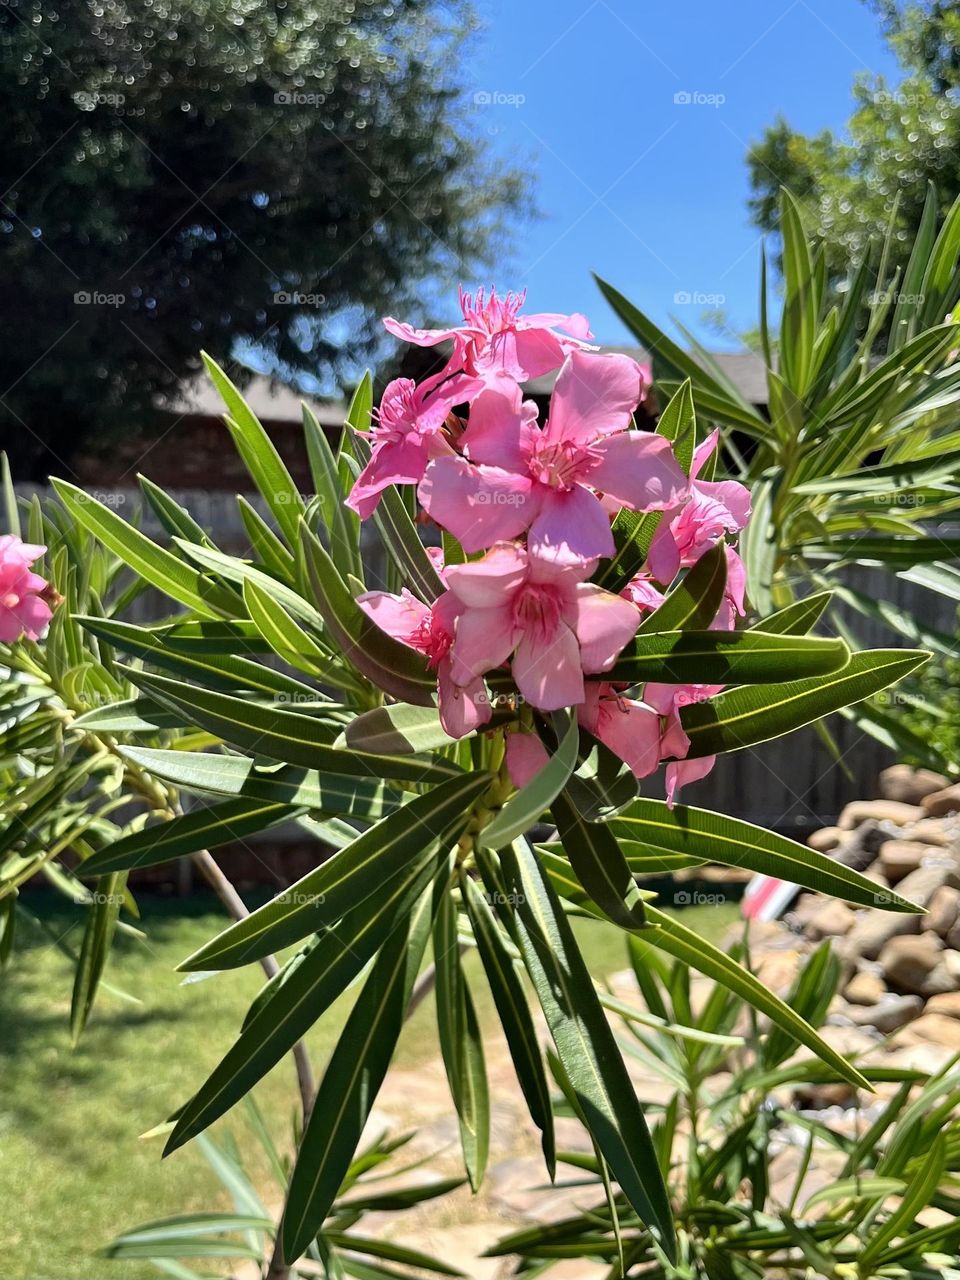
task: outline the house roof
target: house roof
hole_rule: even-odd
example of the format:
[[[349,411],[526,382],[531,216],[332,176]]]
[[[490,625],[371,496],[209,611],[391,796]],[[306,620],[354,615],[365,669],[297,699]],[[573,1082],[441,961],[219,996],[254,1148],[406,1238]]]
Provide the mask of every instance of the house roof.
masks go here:
[[[302,419],[301,403],[305,403],[312,409],[321,425],[340,428],[346,415],[346,404],[340,400],[312,396],[257,374],[242,391],[246,402],[261,421],[273,423],[299,423]],[[220,418],[224,412],[224,404],[216,389],[205,375],[200,376],[183,384],[179,395],[164,405],[173,414]]]
[[[712,353],[712,359],[721,371],[746,401],[758,406],[767,404],[766,366],[764,360],[754,352],[737,353]],[[551,391],[557,375],[552,372],[527,384],[526,390],[533,396],[546,396]],[[651,357],[644,348],[633,346],[603,346],[603,352],[626,354],[641,363],[647,363]]]
[[[244,398],[258,418],[268,423],[299,423],[302,417],[301,403],[305,403],[314,411],[321,425],[333,428],[342,426],[348,409],[344,401],[307,395],[264,376],[256,375],[244,389]],[[767,403],[766,367],[762,358],[754,352],[713,354],[713,360],[748,403],[759,406]],[[182,385],[181,394],[165,406],[174,414],[220,418],[225,410],[218,392],[204,375]],[[525,389],[532,396],[548,396],[553,387],[557,374],[553,372],[527,383]],[[649,353],[637,346],[603,346],[602,351],[627,354],[641,363],[649,360]]]

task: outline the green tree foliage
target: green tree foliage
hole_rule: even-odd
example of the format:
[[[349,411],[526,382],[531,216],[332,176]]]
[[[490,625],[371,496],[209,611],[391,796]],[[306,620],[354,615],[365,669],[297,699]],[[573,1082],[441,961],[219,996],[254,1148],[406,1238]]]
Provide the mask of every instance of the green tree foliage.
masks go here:
[[[960,13],[955,3],[906,4],[884,0],[878,6],[886,35],[903,68],[904,78],[894,86],[881,77],[859,76],[854,86],[855,109],[842,136],[827,130],[813,137],[797,132],[780,116],[747,154],[753,195],[749,205],[756,225],[767,231],[778,230],[778,195],[781,185],[790,190],[801,206],[806,226],[825,240],[832,275],[842,277],[844,264],[862,255],[871,237],[882,237],[892,216],[897,233],[893,243],[893,266],[904,266],[921,219],[928,181],[939,191],[941,216],[945,215],[960,190],[960,57]]]
[[[268,366],[295,375],[336,373],[347,335],[353,357],[379,331],[373,315],[401,307],[426,277],[470,278],[500,242],[501,216],[520,205],[520,178],[502,167],[492,171],[464,74],[463,50],[475,23],[469,0],[440,5],[431,0],[289,0],[279,5],[240,0],[105,0],[12,0],[0,10],[0,110],[5,125],[0,175],[0,257],[3,285],[0,327],[0,428],[18,474],[46,475],[89,438],[150,424],[158,400],[198,370],[201,346],[224,361],[246,346],[262,354]]]

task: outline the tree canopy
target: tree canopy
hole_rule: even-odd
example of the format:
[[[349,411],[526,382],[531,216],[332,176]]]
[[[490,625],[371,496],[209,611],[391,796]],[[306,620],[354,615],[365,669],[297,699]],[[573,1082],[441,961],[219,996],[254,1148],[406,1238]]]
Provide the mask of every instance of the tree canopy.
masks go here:
[[[851,258],[859,258],[871,238],[880,238],[895,215],[897,234],[893,252],[904,262],[920,220],[929,182],[938,190],[941,214],[945,213],[960,190],[960,12],[954,1],[903,4],[895,0],[882,0],[876,5],[885,34],[903,66],[904,78],[894,86],[881,77],[859,76],[854,85],[855,108],[843,137],[828,130],[811,137],[795,131],[783,117],[776,120],[748,153],[752,194],[750,205],[754,220],[763,230],[776,230],[779,188],[785,185],[800,202],[809,229],[825,238],[829,264],[837,274],[845,274]]]
[[[490,161],[485,131],[463,81],[463,48],[476,24],[469,0],[126,0],[10,0],[0,8],[0,102],[5,134],[0,164],[0,258],[1,266],[0,429],[21,476],[60,469],[78,446],[157,421],[157,403],[198,370],[201,347],[225,362],[240,348],[256,351],[268,366],[288,374],[323,376],[342,370],[344,340],[354,356],[376,336],[375,316],[404,305],[428,277],[471,279],[499,245],[505,215],[523,206],[522,176]]]

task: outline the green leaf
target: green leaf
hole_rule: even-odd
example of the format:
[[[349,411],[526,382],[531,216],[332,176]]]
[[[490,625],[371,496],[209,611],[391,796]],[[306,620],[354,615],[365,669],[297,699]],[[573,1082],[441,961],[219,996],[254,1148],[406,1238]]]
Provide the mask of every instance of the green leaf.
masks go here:
[[[205,531],[193,518],[186,509],[176,502],[166,492],[143,475],[138,474],[137,479],[145,498],[164,529],[172,536],[178,536],[205,545],[212,545]]]
[[[305,810],[284,804],[241,799],[227,801],[152,825],[123,838],[95,852],[82,866],[83,875],[129,870],[161,864],[197,851],[244,838],[288,821]]]
[[[79,1040],[92,1009],[108,958],[123,898],[126,879],[124,875],[110,875],[98,881],[92,904],[89,909],[73,986],[70,1017],[71,1036],[74,1044]]]
[[[305,403],[303,409],[303,424],[308,456],[322,520],[328,534],[332,554],[336,562],[343,565],[346,571],[357,574],[361,567],[358,553],[348,522],[344,503],[345,493],[342,489],[335,456],[325,433],[312,411]]]
[[[228,411],[224,420],[252,479],[272,512],[291,547],[296,544],[298,523],[306,508],[291,476],[266,432],[237,389],[217,363],[207,353],[201,353],[207,372],[223,399]]]
[[[947,1136],[941,1132],[936,1137],[922,1164],[900,1204],[883,1225],[874,1230],[859,1258],[861,1269],[866,1270],[882,1259],[886,1248],[899,1236],[908,1235],[918,1213],[928,1206],[938,1187],[947,1165]]]
[[[597,584],[613,592],[619,592],[642,567],[648,555],[654,534],[661,518],[661,513],[653,512],[641,514],[623,508],[614,520],[613,531],[617,549],[615,555],[603,565],[596,577]],[[695,442],[696,423],[690,383],[687,379],[672,397],[660,416],[656,432],[670,441],[681,464],[688,469]]]
[[[311,1115],[304,1132],[290,1182],[281,1227],[282,1248],[285,1259],[297,1260],[320,1229],[335,1200],[392,1057],[404,1020],[408,1001],[422,961],[439,893],[444,892],[449,871],[445,864],[434,890],[425,894],[402,928],[384,945],[352,1010],[319,1087]]]
[[[516,971],[514,961],[488,902],[478,885],[467,875],[461,875],[461,887],[477,947],[511,1055],[517,1077],[532,1119],[541,1131],[543,1153],[551,1180],[555,1175],[556,1153],[550,1093],[538,1040],[524,990]]]
[[[762,619],[748,629],[762,631],[767,634],[789,634],[798,635],[807,634],[817,622],[830,602],[833,591],[823,591],[803,598]]]
[[[291,583],[295,575],[295,561],[293,555],[259,513],[243,495],[239,494],[237,498],[238,508],[254,553],[268,571],[287,583]]]
[[[409,801],[403,808],[379,822],[289,888],[197,950],[178,967],[187,971],[239,967],[335,923],[341,914],[382,891],[389,877],[401,873],[409,861],[435,840],[455,840],[467,825],[473,805],[490,785],[490,773],[465,774]]]
[[[77,620],[87,631],[122,651],[169,672],[198,679],[213,687],[235,691],[240,688],[272,696],[278,694],[306,702],[324,697],[318,691],[290,676],[244,657],[204,652],[198,648],[190,637],[178,638],[175,628],[150,629],[129,623],[78,615]]]
[[[442,1056],[449,1085],[457,1112],[463,1157],[471,1187],[475,1193],[482,1183],[489,1151],[490,1105],[482,1038],[472,998],[462,969],[457,931],[457,909],[450,894],[445,894],[439,905],[434,923],[433,941],[436,981],[435,990],[438,1031]]]
[[[814,1031],[811,1027],[752,974],[704,938],[657,908],[647,904],[646,909],[650,923],[660,927],[646,931],[642,939],[725,986],[760,1012],[766,1014],[775,1025],[809,1049],[855,1087],[869,1089],[869,1083],[863,1075]]]
[[[249,1246],[226,1242],[209,1241],[208,1237],[249,1231],[271,1233],[275,1224],[267,1217],[252,1214],[218,1213],[185,1214],[145,1223],[117,1237],[104,1251],[106,1256],[115,1259],[187,1257],[207,1257],[257,1256]],[[225,1249],[224,1253],[211,1253],[200,1247],[207,1242],[215,1249]]]
[[[519,791],[503,807],[492,820],[478,835],[479,842],[488,848],[497,849],[509,844],[527,831],[551,805],[567,783],[576,763],[579,739],[576,715],[571,715],[566,725],[558,715],[557,723],[561,736],[558,748],[544,767]]]
[[[920,651],[902,650],[872,650],[853,655],[845,667],[831,674],[767,686],[742,687],[729,690],[709,700],[685,707],[681,713],[681,721],[690,741],[689,759],[736,750],[783,735],[841,708],[859,701],[894,683],[927,661],[930,656]]]
[[[72,723],[73,729],[82,729],[92,733],[131,733],[144,732],[153,733],[167,729],[188,727],[184,715],[170,711],[147,698],[125,699],[104,707],[98,707],[77,717]]]
[[[403,802],[403,794],[380,780],[330,772],[323,773],[290,767],[264,766],[246,757],[183,751],[122,746],[122,754],[154,776],[186,790],[204,795],[242,797],[248,801],[274,802],[317,811],[330,816],[345,816],[375,820],[398,809]]]
[[[788,838],[726,815],[679,804],[671,808],[663,801],[640,797],[622,814],[605,824],[619,843],[632,866],[632,855],[654,857],[680,854],[698,860],[739,867],[801,885],[810,890],[869,907],[881,905],[893,911],[916,912],[917,906],[889,890],[879,891],[877,883],[827,856]]]
[[[645,928],[646,922],[641,894],[615,837],[608,824],[585,822],[568,795],[564,793],[558,796],[551,807],[563,848],[580,883],[605,916],[620,927],[631,931]]]
[[[315,592],[318,606],[331,636],[343,657],[378,687],[397,699],[420,705],[432,705],[436,690],[436,677],[428,669],[425,659],[409,647],[387,635],[359,607],[328,554],[304,525],[301,530],[301,545],[309,576]]]
[[[18,506],[7,454],[0,449],[0,496],[2,496],[4,512],[4,532],[18,537],[21,536],[21,529]]]
[[[364,691],[364,686],[342,665],[332,658],[284,608],[281,603],[251,578],[243,583],[243,598],[251,619],[259,632],[278,656],[289,665],[309,673],[324,682],[355,693]]]
[[[690,630],[638,635],[619,657],[608,678],[614,681],[640,682],[745,684],[774,682],[789,674],[809,676],[835,672],[845,667],[851,655],[843,640],[820,637],[769,634],[759,631],[694,631]]]
[[[420,539],[416,526],[407,509],[402,495],[395,486],[389,486],[381,495],[373,517],[386,551],[397,567],[401,579],[424,603],[431,604],[444,590],[444,584]],[[354,446],[362,462],[367,463],[371,454],[365,439],[355,437]]]
[[[77,487],[61,480],[51,480],[66,509],[76,522],[95,536],[111,551],[149,583],[205,618],[229,617],[237,611],[239,599],[220,585],[205,578],[172,554],[157,545],[114,512]]]
[[[817,300],[813,268],[809,248],[796,201],[786,188],[781,188],[780,205],[780,227],[783,245],[784,298],[779,346],[781,369],[784,381],[797,396],[802,398],[807,391],[813,370],[813,354],[817,323]]]
[[[267,1000],[244,1025],[240,1035],[197,1093],[180,1111],[164,1151],[169,1154],[207,1128],[253,1088],[297,1042],[346,989],[385,941],[406,921],[440,868],[445,851],[436,839],[384,885],[383,894],[374,895],[348,911],[336,925],[322,932],[315,945],[304,953]]]
[[[516,905],[509,908],[524,963],[534,985],[559,1056],[595,1140],[629,1202],[650,1229],[658,1233],[662,1248],[672,1260],[676,1257],[671,1209],[643,1112],[569,924],[544,871],[527,845],[520,841],[502,855],[507,884]]]
[[[727,576],[726,547],[721,541],[705,554],[691,567],[677,586],[666,597],[661,605],[646,616],[640,623],[637,634],[642,634],[683,631],[687,629],[704,630],[712,622],[723,599]]]
[[[447,780],[461,772],[455,765],[439,760],[383,756],[331,747],[318,740],[319,732],[316,718],[277,706],[267,706],[229,695],[137,671],[127,670],[127,676],[159,702],[189,715],[194,723],[241,749],[291,764],[374,779],[397,779],[425,783]]]
[[[441,725],[438,712],[435,708],[398,703],[373,709],[352,719],[345,729],[344,736],[347,745],[354,749],[390,755],[415,754],[451,746],[453,741]],[[467,738],[476,736],[470,733]]]

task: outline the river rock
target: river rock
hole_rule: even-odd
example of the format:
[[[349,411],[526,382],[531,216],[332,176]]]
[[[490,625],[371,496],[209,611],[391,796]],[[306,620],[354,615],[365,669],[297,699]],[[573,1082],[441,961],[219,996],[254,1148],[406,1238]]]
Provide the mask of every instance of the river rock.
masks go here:
[[[855,960],[861,957],[875,961],[887,943],[896,936],[920,934],[920,919],[919,915],[882,911],[864,911],[859,913],[853,927],[845,937],[841,947],[847,956]]]
[[[941,849],[930,853],[924,860],[923,865],[905,877],[897,886],[897,893],[911,902],[923,908],[927,907],[935,892],[942,886],[960,888],[960,868],[955,858]]]
[[[924,857],[932,850],[936,852],[936,848],[912,839],[892,839],[884,842],[880,849],[878,860],[879,869],[891,885],[896,884],[911,872],[920,867]]]
[[[942,885],[934,891],[928,902],[926,913],[921,921],[921,930],[936,933],[941,937],[947,939],[956,925],[960,916],[960,890],[949,885]]]
[[[819,852],[827,853],[838,847],[844,840],[847,834],[841,828],[834,826],[822,828],[811,833],[807,839],[808,846]]]
[[[940,817],[950,813],[960,811],[960,784],[954,784],[929,795],[922,800],[922,809],[924,814],[929,817]]]
[[[820,902],[817,910],[812,913],[806,925],[806,934],[815,942],[827,937],[842,936],[849,932],[856,920],[855,912],[838,900],[828,899]]]
[[[949,819],[924,817],[907,829],[906,833],[910,839],[921,841],[926,844],[944,847],[956,845],[960,842],[960,826],[955,818]]]
[[[929,1014],[934,1014],[951,1017],[960,1020],[960,990],[933,995],[928,1001],[925,1012]]]
[[[852,831],[865,821],[889,822],[900,827],[920,819],[925,811],[918,806],[892,800],[878,799],[854,801],[846,805],[840,815],[837,825],[844,831]]]
[[[921,995],[928,980],[940,962],[943,946],[942,942],[932,933],[892,937],[884,946],[880,956],[880,963],[888,985],[898,992]]]
[[[848,1015],[855,1025],[863,1027],[872,1027],[883,1035],[892,1033],[917,1017],[924,1010],[924,1001],[919,995],[884,992],[880,1001],[871,1006],[849,1006]]]
[[[895,1045],[925,1042],[947,1047],[954,1051],[960,1050],[960,1020],[942,1014],[927,1012],[901,1028],[895,1039]]]
[[[919,805],[926,796],[949,786],[949,779],[943,775],[924,768],[915,769],[906,764],[896,764],[882,771],[879,777],[879,785],[882,798],[912,805]]]
[[[844,992],[845,999],[852,1005],[865,1006],[872,1006],[878,1003],[886,993],[886,988],[881,978],[878,974],[863,969],[855,974],[846,985]]]

